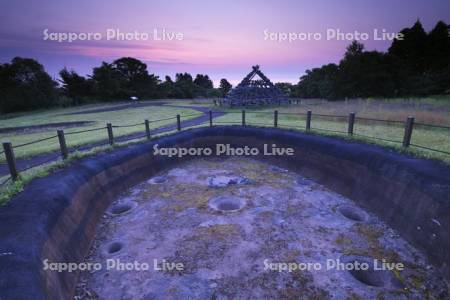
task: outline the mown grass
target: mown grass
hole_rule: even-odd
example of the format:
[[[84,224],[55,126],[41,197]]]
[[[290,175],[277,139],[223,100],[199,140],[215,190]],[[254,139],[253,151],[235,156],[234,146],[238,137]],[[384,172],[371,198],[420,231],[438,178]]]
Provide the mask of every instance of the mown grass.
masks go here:
[[[108,145],[98,146],[86,151],[75,151],[69,154],[69,157],[65,160],[60,158],[54,161],[49,162],[24,171],[19,174],[19,178],[15,181],[12,181],[9,175],[7,175],[0,177],[0,182],[5,182],[5,184],[0,187],[0,206],[6,204],[13,196],[22,191],[25,186],[33,179],[47,176],[56,170],[67,166],[71,164],[75,161],[83,158],[114,150],[115,149],[141,143],[149,140],[145,137],[116,143],[113,145]],[[176,133],[178,131],[175,130],[154,135],[150,138],[153,140]],[[192,128],[200,126],[199,124],[188,128]]]
[[[408,115],[416,116],[416,122],[450,126],[450,101],[441,99],[426,101],[421,99],[418,101],[406,100],[355,100],[337,103],[325,102],[321,100],[311,101],[297,105],[257,108],[246,108],[246,123],[250,125],[271,127],[274,123],[273,112],[276,108],[279,112],[278,127],[305,131],[307,109],[313,111],[311,133],[384,146],[395,151],[419,157],[440,160],[450,164],[450,155],[430,151],[412,146],[405,149],[401,145],[404,132],[404,123],[392,122],[387,123],[365,120],[358,118],[378,118],[393,121],[404,121]],[[103,126],[109,121],[114,125],[123,125],[143,122],[147,118],[151,120],[173,117],[177,114],[186,115],[197,114],[195,110],[170,107],[144,107],[90,114],[66,115],[70,112],[102,107],[110,107],[110,105],[91,105],[75,108],[50,110],[29,114],[19,114],[3,116],[0,120],[0,127],[24,126],[57,122],[80,121],[95,121],[96,125],[69,128],[65,130],[66,133]],[[22,172],[18,181],[5,183],[0,189],[0,204],[5,203],[15,194],[21,191],[26,184],[34,178],[45,176],[55,169],[63,167],[79,158],[146,140],[144,137],[135,140],[118,143],[114,146],[100,146],[87,151],[72,153],[66,161],[59,160]],[[415,125],[411,143],[443,151],[450,152],[450,130]],[[69,147],[93,142],[107,138],[106,129],[102,130],[66,136]],[[41,131],[24,134],[1,134],[0,139],[9,139],[15,144],[23,143],[56,134],[55,128]],[[229,113],[214,120],[214,124],[241,124],[241,109],[221,107],[219,108]],[[59,149],[56,138],[53,143],[34,144],[29,151],[16,149],[16,156],[20,157]],[[205,101],[172,100],[168,103],[173,105],[194,106],[201,105],[218,111],[218,108]],[[137,132],[144,132],[144,124],[135,127],[114,128],[115,136]],[[357,113],[353,136],[347,135],[347,114],[353,110]],[[175,122],[174,119],[151,124],[151,129]],[[151,136],[157,138],[163,135],[174,134],[176,130]],[[322,116],[317,114],[341,115],[342,118]],[[209,122],[182,129],[207,126]],[[1,183],[10,176],[3,176],[0,180]],[[195,115],[184,118],[194,118]]]
[[[402,122],[410,115],[414,116],[416,122],[450,126],[450,97],[443,96],[414,99],[360,99],[344,101],[303,100],[297,105],[256,108],[247,108],[247,124],[272,126],[273,122],[273,110],[277,109],[279,113],[279,127],[289,127],[304,128],[306,110],[313,111],[312,129],[324,133],[347,132],[347,116],[349,112],[355,112],[357,117],[354,132],[356,138],[373,138],[374,142],[385,144],[386,140],[392,140],[391,144],[401,143],[404,132],[403,124],[376,122],[359,119],[363,118],[371,118]],[[120,103],[118,104],[103,104],[89,105],[73,108],[47,110],[34,113],[5,115],[0,118],[0,127],[10,127],[34,125],[59,122],[90,121],[96,123],[86,126],[69,127],[65,129],[67,143],[70,148],[107,139],[106,129],[90,132],[70,135],[71,132],[104,127],[108,121],[115,125],[123,125],[141,123],[147,118],[151,120],[169,118],[177,114],[186,115],[197,113],[189,108],[180,108],[160,106],[129,108],[122,110],[85,114],[68,115],[71,113],[126,104],[130,103]],[[415,126],[412,138],[413,145],[423,146],[450,153],[450,130],[419,126]],[[195,106],[211,107],[212,110],[224,110],[231,113],[216,120],[216,122],[241,122],[240,110],[214,106],[212,100],[205,99],[183,100],[174,100],[163,100],[170,105]],[[14,145],[18,145],[39,139],[56,136],[56,128],[51,129],[41,129],[34,132],[6,133],[0,134],[0,141],[11,141]],[[37,144],[14,149],[17,159],[59,149],[58,139],[54,138]],[[134,127],[114,128],[114,135],[118,137],[127,134],[144,131],[144,125],[140,124]],[[175,121],[167,120],[149,124],[152,129],[166,125]],[[341,118],[321,117],[317,114],[344,116]],[[445,155],[435,153],[437,158],[447,160]],[[0,162],[4,162],[4,157],[0,155]],[[428,150],[420,149],[428,154]],[[256,113],[260,111],[265,113]]]
[[[104,127],[109,122],[114,125],[125,125],[141,123],[137,126],[113,129],[115,138],[123,135],[140,132],[145,133],[144,119],[149,119],[150,123],[150,128],[153,129],[174,123],[175,119],[153,122],[152,120],[164,119],[174,117],[178,114],[185,116],[184,120],[195,118],[196,116],[188,116],[194,114],[201,115],[197,111],[185,108],[179,108],[160,106],[154,106],[131,108],[121,110],[84,114],[78,114],[70,115],[69,113],[77,112],[89,109],[105,108],[114,106],[116,105],[94,105],[75,108],[52,110],[0,119],[0,127],[11,127],[37,125],[61,122],[86,121],[95,122],[86,126],[77,126],[64,129],[66,136],[66,143],[69,148],[92,143],[107,139],[107,129],[82,133],[70,134],[74,132]],[[6,133],[0,134],[0,141],[9,141],[15,146],[41,139],[56,136],[56,128],[37,129],[39,130]],[[59,145],[57,137],[49,140],[27,146],[16,148],[14,150],[16,158],[22,158],[48,152],[54,151],[59,149]],[[0,158],[0,163],[5,161],[3,154]]]

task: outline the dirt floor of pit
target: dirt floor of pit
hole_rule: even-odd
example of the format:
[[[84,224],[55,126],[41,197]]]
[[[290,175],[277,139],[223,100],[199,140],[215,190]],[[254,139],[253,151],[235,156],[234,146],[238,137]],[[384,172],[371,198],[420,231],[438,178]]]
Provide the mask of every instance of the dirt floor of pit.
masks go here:
[[[102,267],[81,274],[75,299],[312,299],[419,299],[448,297],[448,286],[423,255],[372,214],[357,206],[350,200],[302,176],[274,166],[248,159],[231,158],[227,159],[201,159],[186,163],[152,178],[126,191],[110,206],[97,230],[97,235],[87,261]],[[353,271],[339,269],[334,263],[368,262],[369,270]],[[403,264],[405,270],[373,270],[373,262],[380,268],[383,258],[386,262]],[[285,265],[293,267],[298,266],[296,270],[284,270]]]

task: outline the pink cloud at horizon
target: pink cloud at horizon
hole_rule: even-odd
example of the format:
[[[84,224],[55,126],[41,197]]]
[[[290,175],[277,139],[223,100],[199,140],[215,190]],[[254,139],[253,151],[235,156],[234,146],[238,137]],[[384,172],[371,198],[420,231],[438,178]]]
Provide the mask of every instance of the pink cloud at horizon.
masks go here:
[[[81,74],[87,74],[102,61],[111,61],[122,56],[133,56],[148,63],[150,72],[162,76],[167,74],[173,76],[176,72],[207,73],[217,82],[223,77],[228,77],[232,81],[239,81],[250,69],[252,65],[260,64],[265,72],[275,78],[282,78],[295,83],[306,69],[333,62],[338,63],[350,41],[307,41],[281,42],[264,40],[264,30],[277,33],[314,32],[324,33],[327,28],[337,28],[345,32],[370,32],[375,28],[395,32],[413,24],[419,17],[428,31],[439,19],[450,23],[450,2],[441,0],[421,1],[363,1],[352,0],[341,2],[326,0],[316,1],[270,0],[262,2],[254,0],[219,2],[202,0],[184,1],[141,0],[122,2],[101,0],[95,1],[82,0],[75,2],[48,0],[30,3],[24,0],[5,3],[0,15],[0,61],[5,62],[17,55],[38,58],[54,77],[63,66],[69,66]],[[183,33],[184,39],[180,41],[89,41],[69,43],[62,43],[42,40],[43,32],[45,28],[58,32],[104,32],[108,28],[116,28],[123,32],[135,31],[152,33],[155,29]],[[386,50],[390,42],[369,40],[364,42],[367,49]]]

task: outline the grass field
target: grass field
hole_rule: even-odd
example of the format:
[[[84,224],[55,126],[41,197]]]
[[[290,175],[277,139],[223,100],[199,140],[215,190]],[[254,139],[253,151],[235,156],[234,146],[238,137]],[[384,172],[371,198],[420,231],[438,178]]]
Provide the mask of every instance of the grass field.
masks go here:
[[[97,109],[108,109],[122,104],[112,104],[106,105],[91,105],[74,108],[60,109],[56,109],[25,114],[5,115],[0,120],[0,128],[11,127],[39,125],[51,123],[88,121],[93,122],[85,126],[72,126],[64,129],[66,136],[66,140],[68,147],[72,147],[107,139],[107,129],[76,134],[69,134],[77,131],[93,129],[103,127],[109,122],[114,125],[126,125],[130,124],[143,123],[145,119],[149,119],[149,121],[174,117],[178,114],[182,115],[191,115],[199,112],[191,109],[160,106],[149,106],[145,107],[129,108],[121,110],[109,111],[85,114],[70,114],[83,111]],[[19,145],[40,139],[55,136],[57,128],[40,128],[34,129],[21,130],[5,133],[0,133],[0,141],[10,141],[13,145]],[[16,158],[20,158],[60,149],[57,138],[27,146],[15,149],[15,154]],[[136,132],[140,132],[144,133],[145,128],[143,124],[141,126],[137,126],[121,128],[114,128],[114,133],[115,137]],[[150,123],[151,130],[152,129],[176,122],[173,119]],[[189,116],[183,119],[189,119],[196,116]],[[0,160],[0,162],[4,161],[3,154]]]
[[[436,125],[450,126],[450,98],[436,98],[406,100],[402,99],[378,100],[354,100],[334,102],[319,100],[304,100],[299,104],[277,107],[266,107],[246,109],[246,123],[250,125],[263,126],[273,126],[274,121],[273,110],[279,110],[278,127],[293,128],[300,130],[305,130],[306,118],[306,112],[311,109],[312,113],[311,129],[314,133],[338,136],[347,138],[348,115],[351,111],[356,113],[353,139],[394,148],[400,151],[405,151],[401,146],[404,133],[404,123],[408,116],[415,116],[415,122]],[[419,125],[417,123],[414,127],[411,143],[417,145],[435,149],[441,151],[450,152],[450,129],[443,129]],[[450,163],[450,155],[432,151],[412,146],[406,151],[415,155],[442,160]],[[225,109],[230,113],[217,119],[216,124],[236,123],[241,124],[241,109]],[[390,122],[368,121],[363,118],[386,120]],[[343,117],[329,117],[325,115],[334,115]]]
[[[336,102],[329,102],[321,100],[302,100],[301,103],[285,106],[246,108],[246,124],[258,126],[273,126],[274,122],[273,110],[279,110],[278,127],[305,131],[306,115],[307,110],[312,110],[312,133],[337,137],[381,145],[399,151],[422,157],[437,159],[450,164],[450,155],[431,151],[412,146],[405,150],[401,147],[404,131],[404,122],[408,116],[414,116],[416,122],[437,125],[450,126],[450,97],[437,99],[433,98],[405,100],[401,99],[387,100],[355,100]],[[194,100],[165,100],[168,105],[183,106],[183,108],[168,106],[127,107],[127,109],[98,112],[85,114],[81,113],[90,110],[109,110],[125,104],[96,104],[72,108],[44,110],[36,112],[4,115],[0,117],[0,128],[41,125],[51,123],[89,121],[89,125],[68,127],[64,127],[68,148],[107,139],[106,129],[77,134],[69,134],[77,131],[104,127],[108,121],[114,125],[126,125],[140,123],[145,119],[154,120],[171,118],[178,114],[185,120],[199,116],[199,112],[188,107],[200,106],[229,113],[213,120],[215,124],[241,124],[241,108],[216,107],[210,99],[196,99]],[[113,147],[108,145],[96,147],[88,151],[72,153],[67,161],[57,160],[22,172],[19,180],[15,182],[10,181],[0,187],[0,204],[5,203],[15,194],[21,191],[26,184],[35,177],[45,176],[54,169],[62,167],[79,158],[145,140],[143,138],[130,141],[119,142]],[[412,144],[423,146],[450,153],[450,130],[418,125],[413,129]],[[0,141],[11,141],[15,146],[39,139],[56,136],[56,128],[28,128],[0,134]],[[14,149],[17,159],[60,149],[57,138],[39,143]],[[138,132],[144,133],[144,124],[136,126],[121,128],[114,128],[115,137]],[[352,138],[347,135],[347,117],[350,112],[355,112],[357,117]],[[149,124],[152,129],[169,124],[173,124],[176,120],[172,119]],[[361,118],[379,119],[391,121],[383,122],[366,120]],[[209,125],[208,121],[188,128]],[[0,178],[0,182],[4,182],[10,176],[6,175]],[[177,131],[173,130],[152,137],[174,133]],[[1,155],[0,162],[4,162],[5,158]],[[325,115],[336,115],[342,117],[330,117]]]
[[[403,99],[372,99],[331,102],[322,100],[303,100],[298,104],[286,106],[246,108],[247,124],[261,126],[273,126],[273,110],[279,110],[278,126],[304,130],[307,109],[312,111],[312,131],[321,134],[336,135],[346,137],[347,125],[347,117],[350,112],[356,112],[356,118],[353,138],[395,148],[400,150],[404,132],[404,122],[408,116],[415,116],[415,122],[421,123],[450,126],[450,97],[439,98]],[[173,117],[177,114],[187,115],[186,119],[196,117],[188,115],[199,113],[188,106],[209,107],[213,110],[224,110],[230,113],[215,120],[216,124],[241,123],[241,109],[214,106],[210,99],[196,99],[194,100],[164,100],[170,105],[187,107],[181,108],[165,106],[130,107],[126,109],[83,114],[71,114],[90,110],[109,109],[125,104],[97,104],[72,108],[48,110],[30,113],[5,115],[0,118],[0,128],[37,125],[50,123],[84,121],[93,122],[84,126],[65,127],[68,148],[107,139],[106,129],[78,134],[69,134],[78,131],[104,127],[107,122],[117,125],[141,123],[145,119],[153,120]],[[416,125],[413,132],[412,144],[450,152],[450,130]],[[0,141],[10,141],[14,146],[56,135],[56,128],[41,128],[39,129],[30,129],[7,133],[0,133]],[[33,145],[15,149],[16,158],[21,158],[55,150],[59,147],[57,138]],[[409,150],[418,155],[450,161],[449,155],[429,151],[411,146]],[[144,126],[139,125],[134,127],[114,128],[114,135],[118,136],[144,131]],[[176,120],[167,120],[149,124],[152,129],[172,123]],[[380,122],[362,119],[364,118],[388,120],[393,122]],[[343,117],[329,117],[320,115],[334,115]],[[5,161],[2,155],[0,162]]]

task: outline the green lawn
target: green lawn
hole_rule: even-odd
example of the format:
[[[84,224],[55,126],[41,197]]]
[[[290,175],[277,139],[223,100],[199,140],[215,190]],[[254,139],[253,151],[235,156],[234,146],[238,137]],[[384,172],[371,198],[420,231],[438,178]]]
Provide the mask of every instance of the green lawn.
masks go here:
[[[450,126],[450,99],[377,100],[372,99],[335,102],[319,100],[304,100],[298,105],[257,108],[246,108],[246,123],[250,125],[271,127],[274,123],[273,110],[279,110],[278,127],[305,131],[306,118],[305,114],[308,109],[312,111],[311,133],[332,136],[381,145],[400,151],[423,157],[442,160],[450,164],[450,155],[430,151],[412,146],[406,150],[401,147],[404,131],[403,123],[386,123],[362,120],[357,118],[373,118],[404,122],[407,116],[415,116],[416,122]],[[50,123],[80,121],[92,121],[91,125],[65,128],[66,138],[69,147],[96,142],[107,138],[107,131],[103,128],[97,131],[77,134],[68,134],[76,131],[103,127],[109,122],[115,125],[123,125],[143,123],[144,119],[154,120],[174,117],[177,113],[185,120],[199,116],[199,112],[192,109],[160,106],[139,107],[113,111],[85,114],[67,115],[68,113],[121,105],[126,103],[117,104],[99,104],[70,108],[45,110],[36,112],[4,115],[0,117],[0,128],[8,127],[27,126]],[[97,147],[89,151],[72,153],[67,161],[60,160],[22,172],[20,180],[8,183],[0,187],[0,204],[6,202],[11,196],[20,191],[27,182],[36,177],[47,175],[52,169],[61,167],[74,160],[84,156],[145,140],[145,139],[117,143],[114,147],[108,145]],[[421,126],[415,126],[412,137],[413,144],[450,152],[450,130]],[[241,108],[235,109],[214,106],[211,101],[203,100],[163,100],[173,105],[209,107],[213,110],[223,110],[229,113],[214,120],[215,125],[230,124],[241,124]],[[10,141],[16,145],[56,135],[56,128],[32,131],[0,134],[0,141]],[[19,158],[60,149],[56,138],[47,141],[15,149],[15,155]],[[144,133],[144,124],[122,128],[114,128],[114,136],[118,136],[138,132]],[[349,112],[356,112],[354,135],[350,138],[347,133],[347,117]],[[152,129],[176,122],[174,118],[149,124]],[[341,118],[317,116],[318,114],[344,116]],[[189,127],[209,126],[209,121],[202,124]],[[173,134],[177,131],[173,130],[159,135]],[[0,180],[1,183],[10,176],[3,176]],[[1,155],[0,161],[4,163],[4,156]]]
[[[146,118],[150,121],[174,117],[179,113],[184,120],[193,118],[200,114],[199,112],[191,109],[157,106],[139,107],[113,111],[84,114],[67,115],[68,113],[118,105],[116,104],[108,105],[91,105],[74,108],[49,110],[33,113],[18,115],[12,117],[4,116],[0,121],[0,128],[22,126],[36,125],[50,123],[80,121],[91,121],[95,123],[85,126],[77,126],[64,129],[66,136],[66,140],[68,147],[72,147],[84,144],[88,144],[101,140],[107,139],[107,129],[76,134],[69,134],[73,132],[92,129],[103,127],[109,122],[113,125],[126,125],[130,124],[143,123]],[[56,135],[56,128],[48,128],[26,132],[6,133],[0,134],[0,141],[10,141],[14,146],[49,137]],[[59,149],[58,139],[54,138],[46,141],[35,144],[14,149],[16,158],[30,156]],[[113,129],[115,137],[127,134],[138,132],[144,133],[145,128],[143,124],[137,126]],[[150,122],[151,129],[163,126],[175,122],[175,119],[156,122]],[[4,157],[2,154],[0,161],[4,162]]]
[[[302,100],[300,104],[290,106],[255,108],[246,108],[246,123],[261,126],[273,126],[273,112],[276,108],[279,112],[279,127],[305,129],[305,114],[307,110],[313,111],[312,124],[312,129],[315,133],[336,135],[347,137],[347,116],[349,112],[355,112],[357,117],[354,129],[354,138],[400,149],[404,131],[403,124],[374,122],[362,120],[357,118],[375,118],[402,122],[410,115],[414,116],[417,122],[450,126],[450,98],[442,97],[438,98],[408,99],[375,99],[340,101],[333,102],[321,100]],[[92,143],[107,138],[106,129],[84,133],[70,135],[71,132],[102,127],[109,121],[114,125],[123,125],[141,123],[145,119],[153,120],[173,117],[177,114],[187,115],[184,119],[196,117],[189,115],[199,113],[188,108],[180,108],[160,106],[140,107],[114,111],[86,114],[66,115],[70,113],[127,104],[119,103],[117,104],[99,104],[82,106],[73,108],[55,109],[23,114],[4,115],[0,119],[0,128],[43,124],[56,122],[89,121],[96,122],[87,126],[70,127],[65,129],[67,143],[69,147]],[[450,152],[450,130],[431,128],[420,126],[415,126],[412,138],[413,144]],[[215,123],[241,123],[241,109],[234,109],[214,106],[210,99],[174,100],[164,100],[168,105],[196,106],[209,107],[213,110],[226,110],[228,114],[217,119]],[[0,134],[0,141],[11,141],[13,146],[56,135],[56,128],[38,130],[33,132],[7,133]],[[40,143],[15,149],[15,155],[19,158],[59,149],[58,140],[54,138]],[[118,136],[138,132],[144,132],[144,124],[132,127],[114,128],[114,135]],[[449,161],[448,155],[436,153],[415,147],[411,147],[417,154]],[[175,122],[175,120],[166,120],[150,124],[152,129]],[[339,115],[344,118],[321,117],[316,114]],[[2,154],[0,161],[5,161]]]

